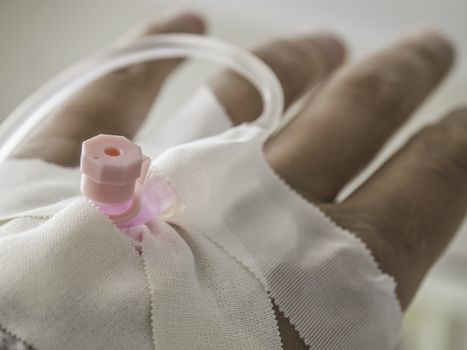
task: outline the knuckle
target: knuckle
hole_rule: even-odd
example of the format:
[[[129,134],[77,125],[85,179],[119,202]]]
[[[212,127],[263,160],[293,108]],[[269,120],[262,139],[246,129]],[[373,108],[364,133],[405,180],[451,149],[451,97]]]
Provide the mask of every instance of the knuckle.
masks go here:
[[[399,260],[411,256],[414,247],[416,247],[420,238],[413,234],[409,234],[414,231],[406,230],[407,234],[401,233],[401,219],[400,215],[393,214],[393,208],[388,209],[386,204],[383,202],[372,201],[371,203],[347,204],[343,203],[338,205],[333,205],[332,208],[322,208],[338,225],[354,234],[363,241],[371,252],[383,271],[392,275],[391,267],[391,263],[394,259]],[[396,232],[399,237],[406,237],[403,239],[394,239]]]
[[[420,234],[411,215],[407,213],[404,205],[387,207],[384,203],[378,212],[377,220],[373,220],[372,224],[375,229],[381,236],[388,247],[392,248],[393,251],[398,252],[401,256],[410,257],[413,255],[416,250],[425,250],[423,249],[427,244],[426,235]],[[397,235],[397,239],[394,239],[395,235]]]
[[[413,286],[417,284],[418,274],[425,269],[423,261],[426,257],[423,252],[428,249],[424,248],[429,245],[428,236],[420,233],[414,225],[414,221],[402,206],[395,208],[382,201],[367,200],[359,203],[344,203],[337,205],[342,207],[339,212],[346,211],[345,215],[340,214],[335,220],[338,224],[347,229],[361,239],[370,251],[381,271],[394,278],[397,284],[396,292],[402,307],[406,306],[412,298]],[[338,221],[344,217],[344,222]]]
[[[405,99],[405,93],[407,82],[403,75],[398,72],[388,70],[378,66],[366,67],[362,65],[356,70],[350,70],[343,73],[343,81],[342,88],[345,95],[355,103],[359,103],[363,106],[368,106],[372,111],[396,112],[403,107]]]
[[[367,203],[352,204],[348,203],[342,203],[337,205],[333,204],[327,205],[321,205],[320,208],[341,227],[359,236],[369,247],[372,250],[378,248],[373,246],[375,237],[390,235],[395,224],[391,218],[387,216],[381,219],[377,213],[387,211],[384,203],[371,203],[371,205]]]
[[[344,210],[348,213],[346,219],[344,216],[343,226],[361,238],[366,244],[385,272],[389,273],[393,271],[388,271],[391,261],[398,260],[405,260],[414,258],[414,252],[428,245],[427,235],[419,234],[419,230],[415,226],[413,218],[408,214],[403,205],[399,206],[390,205],[384,201],[369,200],[357,205],[344,206]]]

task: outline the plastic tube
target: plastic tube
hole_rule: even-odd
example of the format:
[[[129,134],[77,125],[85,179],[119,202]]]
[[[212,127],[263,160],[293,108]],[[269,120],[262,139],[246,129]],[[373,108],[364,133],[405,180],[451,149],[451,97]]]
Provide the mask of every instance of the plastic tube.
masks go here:
[[[214,39],[192,34],[165,34],[140,39],[98,54],[69,68],[52,79],[23,102],[0,126],[0,161],[5,160],[14,149],[47,114],[85,85],[115,70],[131,65],[151,60],[181,57],[187,57],[211,60],[229,67],[247,78],[259,91],[263,102],[263,110],[261,116],[253,123],[272,132],[279,122],[283,109],[283,94],[281,86],[276,76],[269,67],[253,55],[244,50]]]

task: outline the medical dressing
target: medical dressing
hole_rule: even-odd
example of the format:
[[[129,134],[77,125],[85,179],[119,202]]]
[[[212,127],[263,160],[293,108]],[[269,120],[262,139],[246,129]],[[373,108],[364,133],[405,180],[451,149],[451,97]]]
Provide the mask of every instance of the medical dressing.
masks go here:
[[[207,38],[171,34],[137,42],[89,60],[59,77],[27,101],[0,130],[1,149],[0,184],[2,199],[0,209],[0,326],[35,349],[221,349],[230,350],[283,349],[273,306],[273,300],[310,349],[328,349],[395,350],[399,340],[402,313],[396,297],[394,279],[381,271],[369,250],[354,234],[338,226],[313,204],[305,200],[276,175],[264,158],[263,146],[275,129],[283,112],[283,95],[278,80],[267,66],[244,51]],[[80,192],[81,169],[71,169],[37,160],[5,160],[17,144],[52,109],[85,84],[115,69],[144,60],[183,56],[213,59],[227,65],[246,77],[258,88],[263,100],[264,112],[256,122],[232,127],[226,112],[208,88],[202,87],[179,112],[149,138],[141,140],[142,149],[119,135],[99,135],[83,144],[81,188],[87,199]],[[138,226],[140,255],[121,231]],[[184,208],[164,215],[173,206]]]

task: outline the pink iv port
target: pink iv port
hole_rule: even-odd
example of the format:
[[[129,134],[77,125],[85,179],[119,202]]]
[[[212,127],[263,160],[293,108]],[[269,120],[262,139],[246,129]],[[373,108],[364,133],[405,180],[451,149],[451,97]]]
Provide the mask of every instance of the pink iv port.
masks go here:
[[[134,240],[138,241],[142,238],[135,233],[134,228],[143,225],[155,217],[167,212],[174,204],[174,194],[169,185],[159,177],[153,175],[146,181],[146,177],[151,159],[143,154],[140,147],[123,136],[101,134],[87,140],[82,144],[81,163],[81,192],[98,206],[120,229]]]

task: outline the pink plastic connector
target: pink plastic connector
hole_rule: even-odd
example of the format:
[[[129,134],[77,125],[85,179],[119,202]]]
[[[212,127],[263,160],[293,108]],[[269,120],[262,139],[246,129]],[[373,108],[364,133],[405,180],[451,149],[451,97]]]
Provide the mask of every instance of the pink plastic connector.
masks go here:
[[[81,164],[82,177],[81,184],[81,190],[84,195],[91,200],[121,228],[130,228],[144,224],[156,216],[161,214],[174,205],[174,195],[169,185],[158,177],[152,176],[150,180],[145,182],[146,175],[150,164],[150,158],[142,154],[141,148],[123,136],[101,134],[85,141],[82,145]]]
[[[114,204],[128,202],[133,196],[137,180],[141,177],[143,168],[143,155],[140,147],[123,136],[107,135],[101,134],[85,141],[82,145],[81,164],[82,177],[81,188],[82,192],[90,199],[99,203]]]

